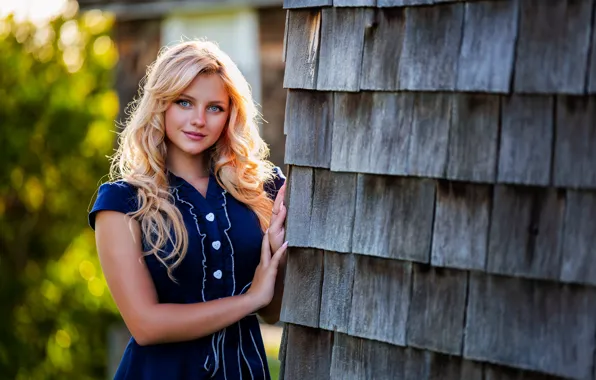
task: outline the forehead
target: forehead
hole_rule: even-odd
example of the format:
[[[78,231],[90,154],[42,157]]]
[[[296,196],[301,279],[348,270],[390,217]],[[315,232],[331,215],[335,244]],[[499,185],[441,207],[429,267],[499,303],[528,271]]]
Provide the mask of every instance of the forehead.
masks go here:
[[[209,100],[228,100],[228,92],[223,81],[219,75],[215,74],[200,74],[194,78],[192,82],[183,90],[183,94],[189,95],[197,99],[204,99],[209,98]]]

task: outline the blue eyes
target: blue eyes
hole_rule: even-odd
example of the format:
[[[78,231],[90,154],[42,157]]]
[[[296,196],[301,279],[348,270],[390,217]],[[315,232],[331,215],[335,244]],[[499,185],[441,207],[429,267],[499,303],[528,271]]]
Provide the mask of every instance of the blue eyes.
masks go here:
[[[208,110],[212,110],[214,112],[222,112],[223,110],[223,108],[219,106],[210,106],[209,105]]]
[[[188,108],[192,107],[192,103],[190,101],[182,99],[180,99],[174,102],[184,108]],[[213,105],[207,107],[208,112],[223,112],[224,110],[221,106]]]

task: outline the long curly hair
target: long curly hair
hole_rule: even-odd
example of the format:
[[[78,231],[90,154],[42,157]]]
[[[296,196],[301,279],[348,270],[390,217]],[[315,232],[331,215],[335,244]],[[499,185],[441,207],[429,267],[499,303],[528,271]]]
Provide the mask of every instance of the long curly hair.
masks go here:
[[[269,149],[259,134],[257,120],[259,116],[248,83],[232,60],[211,41],[186,41],[162,49],[157,59],[147,70],[147,74],[141,84],[140,97],[129,105],[131,112],[119,137],[119,147],[111,159],[110,180],[122,180],[134,186],[137,190],[139,209],[129,215],[140,222],[143,236],[149,247],[143,254],[154,255],[167,268],[168,274],[174,281],[172,272],[184,259],[188,245],[188,233],[185,229],[181,213],[175,206],[173,197],[170,192],[166,164],[165,110],[170,106],[197,75],[217,74],[222,80],[229,95],[231,104],[228,122],[219,140],[207,153],[218,183],[236,199],[249,207],[257,215],[262,231],[266,229],[270,221],[273,202],[266,194],[263,185],[274,177],[273,166],[267,159]],[[174,247],[173,252],[166,252],[164,248],[169,241]]]

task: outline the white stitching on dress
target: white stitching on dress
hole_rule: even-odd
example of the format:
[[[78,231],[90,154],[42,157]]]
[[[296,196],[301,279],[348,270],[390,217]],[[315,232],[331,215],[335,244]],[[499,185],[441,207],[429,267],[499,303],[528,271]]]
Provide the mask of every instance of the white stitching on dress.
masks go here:
[[[202,290],[201,289],[202,294],[202,298],[203,302],[206,302],[204,293],[206,278],[206,259],[204,247],[204,241],[207,235],[202,233],[201,233],[196,214],[192,211],[195,207],[190,203],[181,199],[179,196],[178,188],[175,188],[176,197],[180,202],[185,204],[189,206],[189,211],[193,218],[194,218],[196,227],[199,234],[202,238],[201,241],[203,261],[202,262],[203,271]]]
[[[207,372],[209,369],[207,367],[207,365],[209,358],[210,355],[207,355],[206,358],[204,365],[204,368]]]
[[[238,368],[240,379],[241,380],[242,380],[242,374],[240,358],[240,347],[239,345],[237,349],[238,361]]]
[[[250,364],[247,359],[244,353],[244,351],[242,347],[242,334],[241,325],[239,321],[238,323],[239,332],[240,342],[240,350],[249,370],[251,377],[252,380],[254,380],[254,376],[252,372]]]
[[[224,198],[224,202],[222,205],[224,209],[227,221],[228,221],[228,228],[224,229],[224,233],[226,236],[230,245],[232,262],[232,271],[233,287],[232,294],[230,295],[234,296],[235,294],[235,289],[236,285],[235,280],[234,253],[234,249],[230,238],[228,234],[228,232],[231,228],[231,222],[228,215],[227,208],[227,198],[226,196],[227,192],[224,188],[222,194]]]
[[[251,330],[249,329],[250,336],[258,356],[260,360],[263,371],[263,379],[266,379],[265,369],[263,361],[257,346],[255,341]]]

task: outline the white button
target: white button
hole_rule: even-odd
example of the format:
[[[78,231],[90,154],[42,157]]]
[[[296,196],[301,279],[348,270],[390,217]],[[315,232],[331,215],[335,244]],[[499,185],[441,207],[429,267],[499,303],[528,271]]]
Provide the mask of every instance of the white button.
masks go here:
[[[217,250],[219,250],[221,246],[221,245],[220,241],[216,241],[212,242],[212,247]]]
[[[221,279],[222,275],[222,274],[221,270],[218,270],[214,272],[213,275],[216,279]]]
[[[212,213],[210,213],[205,216],[206,218],[209,222],[213,222],[215,217],[214,218],[214,214]]]

